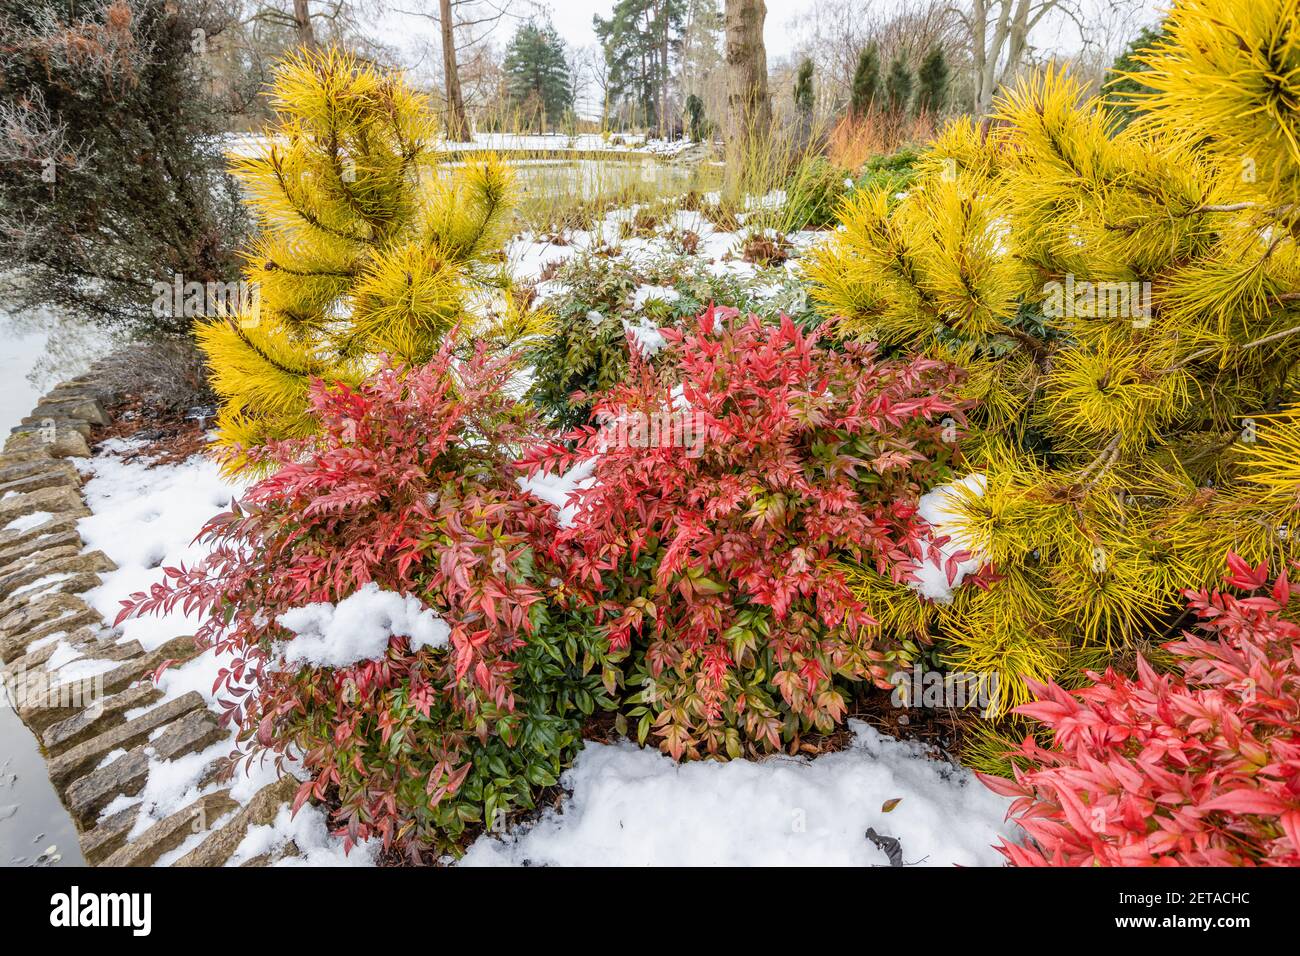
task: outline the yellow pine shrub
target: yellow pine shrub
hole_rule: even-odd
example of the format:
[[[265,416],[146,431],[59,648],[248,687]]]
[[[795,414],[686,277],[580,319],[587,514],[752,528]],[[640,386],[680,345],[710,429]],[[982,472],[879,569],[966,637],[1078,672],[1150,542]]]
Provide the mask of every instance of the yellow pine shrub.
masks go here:
[[[311,379],[354,383],[384,356],[405,364],[428,362],[453,326],[508,343],[538,332],[546,317],[523,308],[512,291],[498,251],[507,236],[513,183],[508,168],[490,154],[448,167],[437,163],[435,120],[425,97],[407,88],[399,76],[386,74],[333,49],[295,55],[279,65],[271,93],[277,118],[255,155],[233,159],[233,169],[255,214],[260,234],[245,254],[245,279],[257,292],[239,311],[204,323],[196,331],[221,402],[218,443],[230,470],[249,466],[248,452],[272,440],[310,435],[312,424],[304,413]]]
[[[807,268],[819,307],[849,337],[879,339],[887,348],[943,356],[968,368],[967,396],[980,401],[966,443],[974,468],[987,475],[984,493],[962,492],[958,528],[1003,576],[988,589],[959,588],[951,604],[888,608],[879,615],[918,636],[937,636],[948,667],[999,675],[1002,711],[1027,700],[1025,678],[1073,681],[1081,668],[1128,661],[1179,631],[1183,589],[1217,584],[1230,548],[1252,562],[1300,558],[1300,409],[1300,36],[1297,0],[1183,0],[1172,9],[1165,40],[1146,57],[1144,114],[1124,130],[1064,72],[1045,72],[1004,93],[989,124],[958,120],[943,131],[923,159],[921,179],[903,198],[865,192],[844,205],[843,231],[814,253]],[[879,606],[917,601],[863,568],[852,576],[859,593]]]

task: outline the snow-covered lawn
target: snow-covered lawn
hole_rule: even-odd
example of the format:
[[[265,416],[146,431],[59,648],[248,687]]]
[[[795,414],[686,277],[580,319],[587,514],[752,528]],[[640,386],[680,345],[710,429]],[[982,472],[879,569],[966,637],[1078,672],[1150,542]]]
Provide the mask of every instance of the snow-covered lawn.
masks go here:
[[[439,147],[446,150],[509,150],[546,152],[551,151],[596,151],[649,153],[670,157],[686,151],[695,145],[689,139],[665,140],[647,137],[641,134],[624,134],[614,133],[606,137],[596,133],[569,135],[562,133],[537,134],[497,133],[478,132],[467,142],[443,142]]]
[[[695,234],[699,243],[689,259],[714,276],[731,277],[751,283],[750,293],[755,299],[771,299],[773,309],[788,310],[796,304],[789,299],[804,298],[799,286],[799,261],[814,245],[825,240],[828,233],[813,231],[794,232],[785,237],[791,246],[791,257],[780,266],[766,268],[744,260],[741,254],[747,233],[743,223],[748,214],[740,213],[741,229],[721,230],[699,211],[677,210],[652,235],[621,237],[622,226],[635,216],[639,206],[610,211],[589,230],[570,230],[559,243],[553,236],[523,232],[506,243],[505,254],[514,281],[534,283],[541,303],[563,296],[566,288],[556,279],[542,279],[548,267],[562,264],[579,255],[599,249],[619,263],[635,270],[674,257],[681,258],[680,237],[687,232]],[[636,289],[627,304],[628,315],[638,316],[650,302],[676,300],[676,290],[643,284]]]

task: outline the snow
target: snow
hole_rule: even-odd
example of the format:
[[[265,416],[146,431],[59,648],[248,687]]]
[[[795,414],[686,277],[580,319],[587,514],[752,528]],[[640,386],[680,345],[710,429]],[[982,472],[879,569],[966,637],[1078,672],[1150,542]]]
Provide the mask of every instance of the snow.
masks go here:
[[[183,808],[199,796],[198,784],[212,760],[219,759],[230,752],[229,742],[222,741],[200,752],[180,756],[173,760],[152,762],[148,779],[140,795],[141,812],[131,832],[131,836],[139,836],[154,820],[164,818],[174,808]]]
[[[121,747],[108,752],[101,761],[97,764],[95,769],[101,769],[110,765],[122,757],[126,755],[127,751]]]
[[[105,442],[99,455],[78,464],[87,478],[82,493],[93,514],[78,521],[78,528],[88,551],[102,550],[119,568],[101,575],[102,584],[82,597],[110,623],[117,617],[121,600],[161,580],[161,567],[194,566],[206,553],[204,546],[193,541],[208,519],[229,506],[241,486],[222,476],[215,462],[198,455],[183,463],[150,468],[146,459],[129,460],[124,456],[140,447],[137,442],[115,439]],[[176,613],[130,620],[121,625],[121,641],[137,640],[149,651],[180,634],[191,633],[199,620]]]
[[[15,519],[6,524],[1,530],[8,531],[24,532],[37,527],[54,516],[49,512],[37,511]]]
[[[118,667],[121,662],[108,659],[85,658],[79,655],[76,659],[58,669],[56,677],[52,681],[53,686],[62,686],[69,683],[99,676],[110,672]]]
[[[995,866],[1003,862],[991,845],[1013,835],[1013,826],[1003,822],[1009,802],[981,785],[969,771],[932,758],[919,744],[894,741],[857,720],[848,722],[855,738],[847,750],[811,758],[773,757],[763,761],[698,762],[678,765],[655,750],[640,749],[631,743],[587,744],[561,782],[571,794],[559,811],[548,811],[537,823],[476,840],[461,865],[481,865],[836,866],[889,865],[886,856],[863,837],[867,827],[900,840],[905,862],[934,866]],[[900,802],[888,813],[881,808],[895,798]]]
[[[643,318],[634,324],[623,319],[624,329],[631,337],[637,348],[644,357],[651,357],[665,347],[667,343],[660,329],[654,326]]]
[[[72,577],[71,572],[60,572],[46,575],[21,587],[17,588],[10,592],[10,598],[35,592],[45,593],[55,585]]]
[[[57,670],[66,664],[83,656],[82,652],[76,649],[66,639],[59,639],[57,645],[51,654],[46,660],[44,665],[47,670]],[[66,632],[59,632],[62,637],[66,637]]]
[[[590,487],[594,482],[595,458],[578,463],[564,474],[558,475],[546,472],[542,472],[530,478],[521,478],[517,480],[522,489],[540,499],[553,505],[559,512],[558,520],[561,527],[571,527],[578,509],[568,503],[572,493],[580,489]]]
[[[276,861],[271,865],[282,867],[305,866],[374,866],[379,847],[378,841],[370,841],[345,853],[342,842],[328,837],[324,812],[313,805],[304,805],[296,816],[291,815],[290,807],[281,807],[277,817],[271,825],[250,827],[244,839],[236,849],[227,866],[237,866],[262,854],[281,851],[291,840],[300,853]]]
[[[564,262],[576,255],[599,248],[615,249],[619,258],[631,265],[646,264],[680,254],[674,233],[692,232],[700,239],[696,252],[692,257],[714,272],[737,272],[752,276],[758,267],[732,258],[743,242],[740,232],[719,230],[699,211],[678,210],[661,226],[658,234],[651,236],[621,237],[621,224],[633,220],[643,206],[635,205],[609,211],[588,230],[572,230],[565,233],[566,244],[558,245],[549,237],[527,232],[520,233],[506,244],[506,256],[512,276],[518,281],[538,282],[544,267],[551,262]],[[633,310],[641,309],[651,298],[671,302],[678,298],[677,290],[664,286],[643,285],[635,291],[632,303]],[[563,289],[547,283],[550,296]],[[815,238],[802,238],[801,242],[807,247]]]
[[[647,302],[655,300],[670,303],[680,299],[680,293],[672,287],[642,285],[633,290],[632,309],[642,309]]]
[[[492,133],[479,132],[473,135],[472,141],[446,141],[440,144],[441,149],[459,151],[484,150],[521,150],[542,152],[587,151],[604,151],[616,153],[647,153],[664,157],[674,157],[698,145],[686,139],[668,141],[635,134],[616,134],[608,138],[596,133],[571,135],[560,133],[544,134]],[[238,147],[246,149],[246,145],[241,141]]]
[[[960,504],[971,497],[982,497],[986,489],[986,477],[982,474],[974,473],[955,482],[937,487],[918,499],[919,515],[933,527],[926,544],[939,537],[947,536],[949,540],[936,548],[942,556],[937,560],[932,556],[915,568],[916,580],[908,585],[924,596],[941,603],[950,603],[955,589],[960,586],[967,575],[976,572],[986,561],[967,535],[961,529],[965,526]],[[948,558],[961,551],[967,551],[972,557],[956,562],[956,572],[951,582],[947,579],[946,566]]]
[[[446,647],[450,633],[447,624],[415,597],[381,589],[376,583],[370,582],[337,604],[322,602],[284,612],[276,620],[297,636],[282,646],[280,656],[289,664],[308,664],[320,667],[343,667],[363,661],[380,659],[386,653],[391,636],[409,637],[412,649]]]

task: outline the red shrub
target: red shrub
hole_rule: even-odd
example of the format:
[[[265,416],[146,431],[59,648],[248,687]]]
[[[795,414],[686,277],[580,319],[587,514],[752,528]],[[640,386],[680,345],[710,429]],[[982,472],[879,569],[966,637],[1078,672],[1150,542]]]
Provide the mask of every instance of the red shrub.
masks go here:
[[[577,726],[557,706],[526,713],[516,706],[521,672],[534,690],[563,670],[554,647],[535,647],[536,629],[550,620],[543,592],[560,573],[545,558],[557,531],[552,509],[519,489],[512,456],[533,438],[534,418],[503,393],[512,366],[479,350],[467,362],[454,361],[448,345],[428,367],[381,371],[358,389],[313,387],[312,407],[324,430],[318,441],[280,444],[268,453],[279,470],[250,489],[241,503],[210,521],[199,537],[212,546],[211,555],[193,569],[165,569],[166,581],[126,601],[120,618],[181,606],[204,617],[198,639],[231,658],[218,681],[226,719],[240,727],[240,739],[280,753],[299,751],[311,776],[298,800],[338,795],[337,822],[350,840],[378,835],[417,851],[515,804],[528,806],[531,786],[551,784],[578,739]],[[384,589],[416,596],[451,627],[448,647],[411,649],[407,638],[393,637],[381,658],[338,667],[280,665],[273,643],[293,637],[276,620],[284,611],[315,602],[339,602],[372,580]],[[579,674],[565,687],[587,690]]]
[[[633,671],[628,686],[642,689],[629,699],[642,741],[652,726],[673,758],[744,751],[777,748],[806,730],[829,731],[845,714],[846,700],[835,679],[884,681],[886,667],[863,630],[875,622],[846,585],[841,561],[861,562],[902,581],[921,552],[917,495],[945,478],[956,446],[944,440],[944,415],[961,415],[954,391],[960,372],[935,360],[883,361],[870,346],[851,344],[838,351],[820,345],[818,333],[803,333],[784,317],[778,329],[730,310],[710,309],[690,332],[664,330],[668,351],[655,366],[635,362],[628,379],[602,396],[594,409],[604,428],[581,427],[570,435],[574,450],[552,445],[527,456],[528,471],[560,472],[581,464],[591,469],[595,481],[575,494],[577,516],[562,542],[573,548],[571,579],[601,611],[613,651],[630,651]],[[649,422],[659,422],[658,435],[645,432]]]
[[[1188,593],[1190,607],[1200,618],[1200,635],[1191,633],[1167,647],[1180,657],[1181,676],[1158,675],[1142,660],[1136,681],[1109,671],[1087,689],[1069,693],[1055,686],[1035,688],[1041,701],[1017,709],[1055,731],[1050,750],[1027,739],[1021,748],[1030,768],[1017,771],[1015,781],[985,777],[986,783],[1001,794],[1018,797],[1010,811],[1033,840],[1023,845],[1004,843],[1000,850],[1014,865],[1300,865],[1300,627],[1281,616],[1299,589],[1282,574],[1267,591],[1268,567],[1252,568],[1230,554],[1228,584],[1247,594]]]

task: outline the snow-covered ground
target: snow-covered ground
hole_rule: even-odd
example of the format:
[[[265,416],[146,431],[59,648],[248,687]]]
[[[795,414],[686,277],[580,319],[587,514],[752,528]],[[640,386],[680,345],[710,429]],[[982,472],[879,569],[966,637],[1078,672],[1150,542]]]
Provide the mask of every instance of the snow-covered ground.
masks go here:
[[[866,829],[900,840],[905,862],[929,865],[997,865],[1002,861],[991,846],[1011,831],[1003,819],[1008,802],[980,785],[969,772],[855,722],[853,745],[841,752],[817,757],[677,765],[654,749],[642,749],[629,742],[587,745],[561,782],[569,795],[560,808],[502,834],[486,834],[471,846],[463,864],[774,865],[812,864],[887,865],[887,857],[864,836]],[[204,456],[168,466],[128,457],[138,448],[130,442],[110,441],[90,460],[78,462],[91,515],[78,522],[87,550],[102,550],[119,566],[84,598],[111,622],[123,598],[160,580],[162,567],[197,562],[204,554],[193,538],[211,516],[227,507],[241,489]],[[696,255],[706,269],[762,285],[778,297],[797,283],[797,260],[768,271],[739,259],[743,232],[719,230],[698,212],[678,211],[653,236],[619,237],[634,208],[610,212],[592,231],[571,233],[563,245],[530,234],[514,238],[506,251],[516,279],[538,281],[546,264],[598,246],[615,246],[630,264],[673,254],[679,236],[688,230],[700,238]],[[374,863],[378,848],[373,842],[344,855],[341,841],[329,836],[322,811],[308,806],[293,818],[286,808],[272,825],[252,828],[232,859],[234,865],[294,842],[301,854],[282,861],[284,865],[364,865]],[[199,783],[208,764],[233,750],[233,735],[202,753],[153,764],[140,796],[120,799],[102,811],[105,816],[136,802],[142,807],[132,835],[227,783]],[[375,644],[375,627],[352,627],[352,606],[314,606],[290,621],[304,657],[327,660],[336,642],[352,648]],[[43,335],[18,336],[0,366],[0,415],[27,412],[38,393],[18,368],[43,352]],[[216,709],[213,688],[220,662],[211,650],[160,677],[166,700],[197,690]],[[147,650],[194,629],[196,622],[179,613],[124,622],[119,640],[138,640]],[[658,332],[642,313],[649,304],[673,300],[676,290],[643,283],[628,297],[625,322],[640,342],[653,345]],[[395,596],[378,595],[384,616],[378,631],[435,627],[415,608],[394,605]],[[590,476],[572,473],[562,476],[539,476],[525,486],[562,509],[569,490]],[[270,763],[238,772],[231,790],[243,802],[275,777]],[[89,662],[70,646],[56,658],[65,677],[86,676]],[[197,833],[158,862],[168,864],[191,850],[204,835]],[[805,251],[825,233],[792,235],[796,254]],[[537,285],[542,299],[564,292],[553,280]],[[936,519],[946,515],[942,500],[932,502]]]
[[[737,218],[743,223],[740,230],[721,230],[699,211],[678,210],[650,236],[619,237],[624,223],[633,220],[640,207],[634,206],[608,212],[591,230],[573,230],[566,233],[562,245],[551,237],[525,232],[517,235],[508,242],[505,250],[512,276],[517,281],[538,282],[538,293],[544,298],[562,291],[554,281],[538,281],[548,263],[562,263],[584,252],[599,248],[617,250],[617,257],[631,264],[650,262],[671,255],[680,255],[680,236],[688,231],[698,237],[698,247],[692,257],[715,275],[754,279],[764,270],[760,267],[741,258],[745,235],[743,224],[748,214],[742,212]],[[827,237],[826,232],[800,231],[786,236],[792,247],[792,256],[781,268],[791,276],[796,275],[798,258]],[[639,309],[655,293],[651,286],[635,295],[633,304]]]
[[[467,142],[448,141],[439,145],[445,150],[500,150],[548,152],[553,151],[595,151],[648,153],[671,157],[686,151],[695,145],[689,139],[665,140],[647,137],[641,134],[613,133],[607,136],[595,133],[570,135],[562,133],[540,134],[493,133],[478,132]]]
[[[1002,863],[992,844],[1012,831],[1003,821],[1008,801],[982,786],[970,772],[927,756],[919,745],[887,739],[863,723],[851,721],[856,738],[849,749],[815,758],[772,757],[762,761],[699,762],[679,765],[660,753],[624,741],[614,745],[588,744],[561,782],[571,794],[559,812],[548,812],[534,825],[519,828],[501,838],[486,834],[472,845],[462,865],[669,865],[680,866],[889,865],[887,855],[864,837],[867,828],[900,841],[905,864],[978,866]]]
[[[595,132],[571,135],[560,133],[540,134],[492,133],[479,132],[469,141],[441,141],[437,147],[444,151],[498,150],[548,152],[579,151],[583,152],[646,153],[664,157],[673,157],[697,145],[688,139],[668,140],[648,138],[642,134],[613,133],[606,137]],[[223,138],[223,147],[228,154],[242,157],[256,155],[263,149],[269,137],[261,133],[229,134]]]
[[[119,566],[116,571],[101,574],[102,585],[82,597],[110,623],[121,609],[120,601],[160,580],[162,566],[194,565],[206,551],[193,540],[208,519],[227,508],[241,487],[225,479],[215,463],[200,456],[178,465],[148,467],[147,461],[123,457],[138,447],[135,442],[116,439],[105,442],[96,456],[79,464],[86,479],[82,492],[93,514],[79,521],[79,530],[88,550],[102,550]],[[149,651],[177,635],[191,632],[195,623],[178,614],[127,620],[121,627],[124,640],[137,640]]]

